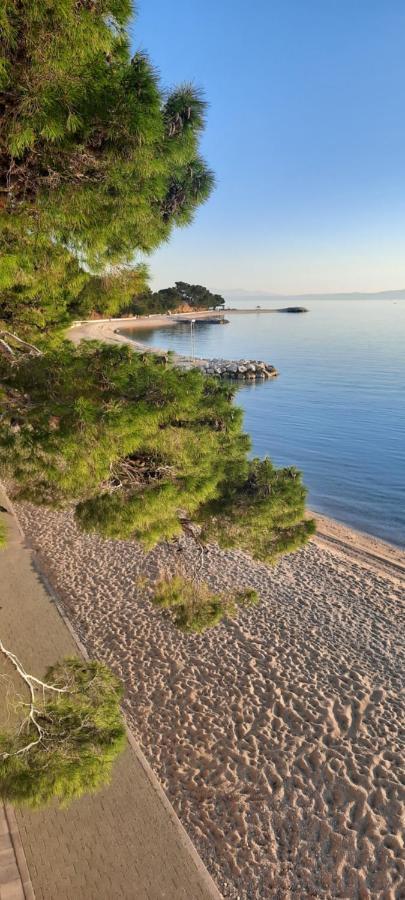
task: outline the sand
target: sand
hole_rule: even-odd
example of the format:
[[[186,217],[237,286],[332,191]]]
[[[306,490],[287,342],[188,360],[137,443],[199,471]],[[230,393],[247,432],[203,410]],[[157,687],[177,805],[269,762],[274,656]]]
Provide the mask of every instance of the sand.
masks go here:
[[[72,342],[76,344],[83,340],[100,340],[110,343],[126,343],[138,349],[145,350],[147,346],[141,342],[137,342],[120,333],[122,329],[132,329],[141,330],[171,326],[175,326],[180,318],[185,321],[200,320],[223,314],[226,318],[243,315],[255,315],[276,313],[280,310],[268,308],[260,309],[228,309],[215,311],[211,310],[203,310],[195,312],[173,314],[172,316],[165,314],[160,314],[138,317],[122,317],[109,319],[89,320],[81,321],[76,323],[68,329],[67,335]]]
[[[144,343],[128,337],[121,331],[134,328],[141,330],[178,325],[178,316],[158,315],[152,315],[143,317],[133,317],[104,320],[89,320],[77,323],[70,327],[66,333],[67,337],[75,344],[79,344],[81,340],[96,340],[116,344],[128,344],[132,349],[141,351],[150,350],[156,353],[166,353],[168,348],[150,348]],[[205,361],[201,359],[182,356],[174,354],[177,365],[185,364],[187,368],[191,364],[198,367]],[[190,321],[197,318],[201,320],[213,315],[213,311],[203,311],[191,314],[184,313],[180,314],[183,319]]]
[[[213,586],[253,585],[261,592],[261,605],[201,636],[185,636],[176,631],[165,614],[152,607],[144,580],[181,565],[192,572],[200,558],[188,538],[177,545],[163,545],[146,555],[135,543],[106,541],[79,533],[70,512],[58,513],[24,504],[17,507],[20,520],[80,637],[90,654],[108,662],[126,683],[125,706],[136,738],[225,898],[351,898],[391,900],[403,897],[404,860],[401,833],[401,680],[404,667],[401,631],[404,609],[404,554],[325,520],[319,537],[304,549],[283,559],[273,569],[252,562],[244,553],[208,548],[203,573]]]

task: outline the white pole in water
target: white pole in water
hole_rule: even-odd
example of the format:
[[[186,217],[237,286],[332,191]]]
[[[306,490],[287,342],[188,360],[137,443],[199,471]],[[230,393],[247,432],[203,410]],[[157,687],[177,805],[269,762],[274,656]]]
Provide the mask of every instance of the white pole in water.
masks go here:
[[[193,319],[190,324],[191,326],[190,330],[191,342],[191,357],[194,361],[195,357],[195,331],[194,327],[195,323],[195,319]]]

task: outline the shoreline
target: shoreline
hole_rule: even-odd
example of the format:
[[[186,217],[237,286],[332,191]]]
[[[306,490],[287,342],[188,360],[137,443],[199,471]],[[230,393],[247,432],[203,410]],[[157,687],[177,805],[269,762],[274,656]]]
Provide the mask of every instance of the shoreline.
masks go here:
[[[405,578],[405,550],[376,536],[363,532],[314,510],[308,510],[308,515],[315,518],[317,522],[317,533],[312,540],[336,554],[344,555],[360,565],[372,568],[376,572],[396,578]],[[172,316],[162,315],[136,318],[132,317],[103,320],[91,320],[76,322],[65,332],[73,343],[78,344],[82,340],[101,340],[111,343],[125,343],[139,350],[155,352],[166,352],[161,348],[149,348],[144,344],[128,338],[116,329],[119,324],[127,328],[131,326],[139,330],[176,324]],[[206,318],[212,316],[212,312],[204,311],[197,314],[190,313],[181,315],[188,318]],[[276,310],[238,310],[237,313],[273,312]],[[187,357],[177,357],[183,359],[187,362]]]
[[[382,576],[405,582],[405,550],[378,537],[356,529],[328,516],[309,509],[307,514],[315,519],[317,524],[317,531],[310,541],[336,555],[341,556]]]
[[[101,339],[114,342],[130,342],[132,345],[138,343],[119,333],[117,325],[126,329],[133,328],[137,330],[141,330],[166,326],[174,326],[178,324],[180,319],[187,321],[209,319],[218,315],[248,315],[274,313],[283,313],[287,314],[287,310],[272,308],[248,309],[225,308],[217,311],[209,310],[202,310],[194,312],[175,313],[171,315],[165,314],[152,314],[148,316],[133,316],[104,319],[77,320],[67,329],[67,333],[72,341],[77,344],[81,339]],[[145,345],[140,345],[145,349]],[[297,313],[288,313],[294,315]]]

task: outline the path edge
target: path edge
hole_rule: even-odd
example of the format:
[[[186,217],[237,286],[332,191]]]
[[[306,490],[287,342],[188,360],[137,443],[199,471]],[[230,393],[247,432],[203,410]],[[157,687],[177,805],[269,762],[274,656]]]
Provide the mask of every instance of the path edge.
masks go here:
[[[127,740],[139,763],[145,775],[176,830],[180,845],[186,850],[213,900],[223,900],[222,895],[205,865],[191,839],[172,806],[159,781],[142,751],[129,726],[127,716],[123,710]],[[82,656],[88,660],[89,655],[68,617],[61,600],[47,575],[41,562],[40,554],[30,547],[11,501],[6,493],[4,486],[0,482],[0,487],[5,497],[7,506],[17,525],[21,538],[25,543],[27,549],[31,552],[32,564]],[[23,867],[25,865],[31,892],[25,894],[27,900],[36,900],[29,877],[28,869],[16,819],[12,808],[8,805],[6,814],[14,824],[14,832],[10,832],[13,843],[16,835]],[[24,890],[25,883],[20,870]],[[15,849],[17,861],[20,860]]]
[[[32,883],[16,817],[13,807],[8,803],[3,801],[2,805],[9,838],[13,850],[22,890],[25,900],[35,900],[35,895]],[[8,516],[12,517],[12,523],[9,518],[4,519],[6,527],[6,549],[9,543],[15,543],[20,541],[24,541],[24,535],[19,521],[12,504],[6,492],[4,485],[0,481],[0,493],[1,503],[4,504]]]
[[[21,884],[25,900],[35,900],[35,896],[33,887],[30,876],[27,862],[15,814],[13,807],[8,803],[4,803],[3,806],[10,839],[14,852],[18,871],[20,876]]]

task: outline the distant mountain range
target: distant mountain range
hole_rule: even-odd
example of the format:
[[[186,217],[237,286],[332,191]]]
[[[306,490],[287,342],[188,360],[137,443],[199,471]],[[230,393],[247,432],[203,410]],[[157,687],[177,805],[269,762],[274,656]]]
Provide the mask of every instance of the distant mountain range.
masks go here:
[[[225,289],[216,291],[224,296],[228,300],[246,297],[252,299],[263,299],[268,298],[272,300],[288,300],[299,301],[311,299],[331,299],[335,300],[344,299],[371,299],[385,299],[389,300],[398,299],[405,299],[405,289],[375,292],[320,293],[313,293],[286,295],[263,291],[251,291],[243,289],[237,289],[223,290]]]

